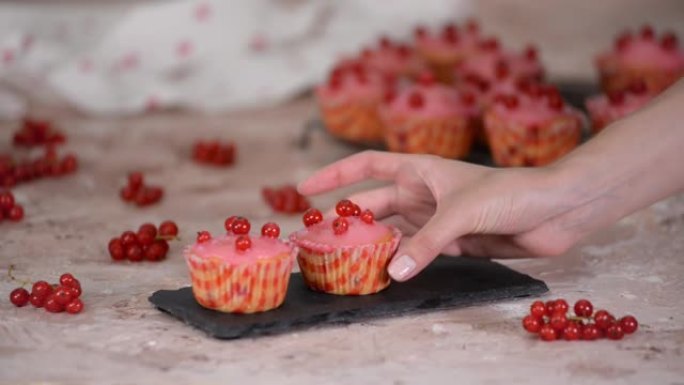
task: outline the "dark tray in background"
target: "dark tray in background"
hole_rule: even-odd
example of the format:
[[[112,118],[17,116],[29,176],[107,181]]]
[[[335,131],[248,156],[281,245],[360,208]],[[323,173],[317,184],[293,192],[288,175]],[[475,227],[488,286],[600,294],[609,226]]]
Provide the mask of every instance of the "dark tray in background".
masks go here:
[[[194,298],[190,287],[174,290],[159,290],[148,299],[158,308],[185,323],[205,332],[210,336],[221,339],[233,339],[289,332],[327,325],[352,323],[371,319],[432,311],[448,308],[462,307],[514,298],[538,295],[549,291],[545,283],[510,269],[500,264],[483,259],[440,257],[417,277],[405,283],[392,283],[388,289],[374,295],[358,296],[342,296],[313,292],[306,287],[299,273],[292,274],[286,299],[281,307],[267,312],[252,314],[229,314],[206,309],[200,306]]]

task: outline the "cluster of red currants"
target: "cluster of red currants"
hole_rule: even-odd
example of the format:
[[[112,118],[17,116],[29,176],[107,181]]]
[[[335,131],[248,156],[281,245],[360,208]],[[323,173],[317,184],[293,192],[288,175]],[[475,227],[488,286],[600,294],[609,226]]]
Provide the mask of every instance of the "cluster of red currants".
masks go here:
[[[139,172],[133,172],[128,175],[128,183],[120,191],[120,196],[123,201],[131,203],[141,207],[154,204],[160,201],[163,196],[163,190],[160,186],[146,185],[144,182],[143,174]]]
[[[568,315],[569,305],[563,298],[546,302],[536,301],[530,306],[530,313],[522,320],[523,328],[528,332],[539,335],[542,340],[549,341],[564,339],[569,341],[576,340],[594,340],[602,338],[607,338],[613,340],[621,340],[625,334],[632,334],[638,329],[638,323],[635,317],[628,315],[617,320],[614,316],[605,310],[599,310],[594,312],[592,303],[585,299],[578,300],[574,306],[574,315]]]
[[[240,216],[231,216],[224,221],[224,226],[228,234],[232,234],[237,235],[234,245],[237,251],[246,251],[250,249],[252,245],[252,241],[249,235],[251,225],[248,219]],[[280,235],[280,228],[275,222],[268,222],[263,225],[261,229],[261,235],[264,237],[277,239]],[[208,231],[201,231],[197,233],[197,243],[203,243],[209,241],[212,237]]]
[[[76,314],[81,312],[85,306],[80,298],[82,291],[79,281],[71,274],[65,273],[60,276],[59,284],[50,285],[47,281],[38,281],[33,284],[31,294],[25,288],[16,288],[10,294],[10,299],[11,303],[18,307],[22,307],[26,305],[30,302],[36,308],[44,307],[47,312],[57,313],[65,311],[71,314]]]
[[[139,262],[144,260],[151,261],[160,261],[166,258],[169,248],[168,240],[177,239],[178,231],[177,225],[172,221],[165,221],[160,224],[159,229],[149,222],[140,226],[137,232],[129,231],[123,232],[120,237],[113,238],[109,241],[108,248],[111,258],[116,261],[128,260],[134,262]]]
[[[22,220],[24,216],[24,211],[23,207],[15,202],[14,195],[9,191],[0,192],[0,222],[4,221],[5,218],[11,221],[17,222]]]
[[[15,146],[30,147],[51,144],[61,144],[65,142],[66,138],[62,133],[55,129],[49,121],[33,119],[26,117],[23,121],[22,126],[14,133],[13,140]]]
[[[347,218],[355,216],[360,218],[361,221],[368,224],[373,224],[375,219],[373,212],[367,209],[362,211],[358,205],[346,199],[339,201],[336,205],[336,212],[338,216],[332,223],[333,232],[337,235],[345,234],[348,230],[349,224]],[[307,228],[323,221],[322,213],[318,210],[313,208],[306,211],[303,216],[303,223]]]
[[[197,141],[193,147],[193,159],[198,163],[223,167],[234,165],[236,152],[234,143],[230,142],[223,143],[217,140],[213,141]]]
[[[310,208],[310,203],[308,199],[297,192],[296,187],[291,185],[285,185],[278,187],[266,187],[262,188],[262,196],[268,205],[276,212],[292,214],[303,212]]]
[[[39,158],[20,161],[13,159],[12,156],[5,154],[0,155],[0,185],[8,188],[16,185],[20,183],[44,177],[60,177],[75,172],[78,167],[78,162],[75,155],[69,154],[59,157],[54,147],[50,145],[45,148],[45,154]]]

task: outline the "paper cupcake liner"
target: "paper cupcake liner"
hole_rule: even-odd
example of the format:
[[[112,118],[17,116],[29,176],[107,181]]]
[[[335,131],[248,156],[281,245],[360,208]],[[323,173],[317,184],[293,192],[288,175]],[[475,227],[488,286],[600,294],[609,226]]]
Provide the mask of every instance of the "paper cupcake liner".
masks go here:
[[[368,142],[381,142],[383,138],[383,126],[378,115],[378,105],[358,102],[349,102],[335,105],[322,103],[320,107],[323,121],[328,131],[335,136],[349,141],[365,143]]]
[[[670,71],[658,69],[638,68],[626,67],[614,62],[607,61],[598,64],[601,86],[605,93],[627,90],[633,83],[643,81],[648,90],[657,93],[667,88],[684,75],[684,69],[677,71]]]
[[[282,304],[285,298],[297,248],[293,247],[291,253],[278,255],[268,259],[258,260],[252,263],[236,264],[229,263],[217,257],[208,258],[186,253],[185,258],[190,271],[193,293],[198,303],[203,307],[223,312],[238,313],[251,313],[260,312],[276,308]]]
[[[476,133],[476,120],[467,116],[436,119],[424,119],[395,117],[388,117],[385,121],[385,141],[390,151],[408,153],[431,154],[453,159],[466,157],[470,152]]]
[[[348,247],[337,247],[333,248],[327,245],[306,241],[297,240],[295,234],[290,239],[299,246],[299,252],[297,260],[305,282],[312,290],[339,295],[363,295],[377,293],[390,285],[390,278],[387,272],[387,266],[400,241],[401,235],[398,229],[392,227],[392,238],[382,243]]]
[[[487,138],[495,163],[500,166],[541,166],[551,163],[572,150],[579,144],[581,133],[581,121],[579,117],[574,115],[566,115],[555,118],[540,127],[531,127],[518,124],[499,117],[491,111],[485,114],[485,127]]]

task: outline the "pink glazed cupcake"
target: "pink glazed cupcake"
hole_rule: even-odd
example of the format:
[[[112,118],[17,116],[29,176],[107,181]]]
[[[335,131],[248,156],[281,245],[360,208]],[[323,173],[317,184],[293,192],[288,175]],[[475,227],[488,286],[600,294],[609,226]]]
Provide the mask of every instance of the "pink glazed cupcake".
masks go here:
[[[653,94],[648,91],[643,83],[634,83],[629,89],[623,92],[618,91],[592,97],[586,101],[586,107],[589,113],[592,124],[592,130],[595,134],[602,130],[605,126],[630,114],[644,106],[653,98]]]
[[[414,78],[428,68],[423,59],[417,54],[413,48],[405,44],[400,44],[393,42],[388,37],[381,37],[378,48],[368,49],[364,49],[361,53],[361,61],[369,68],[374,69],[381,73],[392,77],[401,78]]]
[[[677,36],[671,32],[665,33],[658,39],[651,27],[646,24],[637,36],[625,31],[615,41],[615,46],[612,51],[603,53],[597,57],[596,62],[600,75],[601,82],[604,92],[625,91],[633,82],[643,82],[649,91],[657,93],[668,87],[684,75],[684,52],[678,45]]]
[[[453,67],[469,55],[472,50],[479,44],[480,38],[479,28],[478,24],[473,21],[469,21],[463,30],[454,24],[446,24],[439,33],[434,33],[423,27],[417,27],[415,31],[415,46],[417,51],[425,60],[431,68],[437,79],[441,82],[449,84],[453,82]]]
[[[297,248],[288,242],[279,240],[280,228],[274,223],[268,223],[263,226],[261,236],[249,237],[250,222],[243,217],[231,217],[226,220],[227,235],[214,238],[206,231],[198,232],[197,242],[185,248],[184,254],[191,276],[193,293],[198,303],[204,307],[222,312],[241,313],[250,313],[261,312],[276,308],[282,304],[285,298],[294,259],[297,253]]]
[[[386,288],[390,283],[390,278],[387,272],[387,266],[398,246],[402,234],[397,228],[385,225],[374,220],[373,213],[368,210],[362,211],[356,204],[344,199],[335,206],[338,217],[324,220],[320,211],[312,208],[304,214],[303,219],[306,228],[292,234],[289,239],[300,248],[297,260],[305,282],[312,290],[339,295],[362,295],[376,293]]]
[[[390,151],[399,152],[432,154],[447,158],[462,158],[468,155],[474,139],[479,112],[474,95],[460,92],[452,88],[435,82],[431,74],[427,73],[421,76],[418,82],[394,94],[389,92],[379,113],[385,125],[385,141]]]
[[[386,77],[375,70],[370,69],[357,61],[347,61],[333,69],[326,83],[317,86],[315,92],[325,126],[331,134],[342,139],[365,144],[382,141],[383,135],[383,127],[378,115],[378,106],[382,102],[385,91],[392,79]]]
[[[495,163],[501,166],[541,166],[552,162],[578,146],[581,137],[582,117],[581,113],[564,102],[555,87],[532,85],[527,86],[522,92],[497,96],[495,103],[488,108],[484,116],[484,126],[488,143],[492,153]]]

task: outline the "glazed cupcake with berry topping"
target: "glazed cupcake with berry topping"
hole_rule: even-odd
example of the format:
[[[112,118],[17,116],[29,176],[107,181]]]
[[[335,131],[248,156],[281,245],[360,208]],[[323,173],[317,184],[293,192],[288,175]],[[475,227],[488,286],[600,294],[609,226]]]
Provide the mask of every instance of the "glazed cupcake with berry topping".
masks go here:
[[[225,221],[226,234],[215,238],[207,231],[199,232],[195,243],[186,247],[184,255],[191,277],[193,294],[198,303],[203,307],[223,312],[238,313],[251,313],[267,311],[279,307],[285,298],[297,248],[290,243],[279,239],[280,229],[276,223],[267,223],[263,225],[260,236],[250,236],[251,223],[245,218],[232,216]]]
[[[530,84],[519,92],[499,95],[495,98],[495,102],[486,110],[484,117],[484,127],[488,143],[496,164],[502,166],[539,166],[551,163],[576,147],[580,141],[582,128],[582,116],[579,111],[566,104],[555,87]]]
[[[649,102],[653,97],[653,93],[648,92],[644,83],[639,82],[633,84],[627,91],[616,91],[592,97],[586,101],[586,107],[589,113],[593,133],[597,133],[602,130],[605,126],[630,114],[641,108]]]
[[[376,71],[368,68],[358,61],[345,61],[332,70],[326,83],[317,86],[315,92],[316,98],[320,109],[323,122],[327,130],[334,136],[345,140],[364,144],[369,143],[381,142],[383,137],[383,127],[378,115],[378,109],[389,82],[394,81]]]
[[[406,44],[395,43],[387,37],[381,37],[379,41],[378,47],[364,49],[361,53],[361,60],[367,67],[389,76],[399,78],[414,78],[427,69],[426,63],[416,52],[412,47]]]
[[[451,87],[437,83],[431,73],[425,73],[420,76],[419,81],[397,92],[391,91],[386,95],[385,102],[379,111],[385,127],[385,142],[390,151],[398,152],[432,154],[447,158],[463,158],[469,154],[476,130],[479,112],[474,94],[466,92],[460,92]]]
[[[643,82],[648,90],[656,93],[668,87],[684,75],[684,50],[680,48],[677,36],[672,32],[665,32],[659,38],[650,25],[644,25],[637,35],[627,31],[618,36],[615,41],[614,47],[611,51],[600,54],[596,60],[602,87],[605,92],[626,91],[633,82]]]
[[[453,83],[453,67],[469,55],[472,50],[479,44],[480,38],[479,26],[475,21],[469,20],[463,29],[452,23],[445,25],[439,32],[435,33],[421,26],[417,27],[414,32],[416,50],[425,60],[431,68],[437,79],[441,82],[449,84]]]
[[[325,219],[319,210],[313,209],[308,210],[303,217],[305,228],[292,234],[289,239],[300,249],[297,259],[304,280],[311,290],[340,295],[363,295],[377,293],[390,285],[390,278],[387,272],[387,266],[400,241],[401,233],[397,228],[375,221],[373,213],[368,210],[363,210],[349,200],[342,200],[336,206],[336,217]]]

